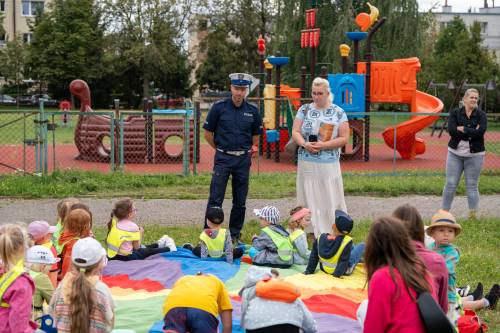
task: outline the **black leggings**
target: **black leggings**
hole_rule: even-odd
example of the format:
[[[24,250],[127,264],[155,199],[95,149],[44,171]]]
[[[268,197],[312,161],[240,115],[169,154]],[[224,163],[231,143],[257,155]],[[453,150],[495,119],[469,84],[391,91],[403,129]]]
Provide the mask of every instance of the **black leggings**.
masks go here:
[[[236,259],[241,258],[244,253],[243,249],[238,247],[234,248],[233,249],[233,259]],[[192,251],[194,255],[198,256],[196,257],[201,257],[201,245],[197,245]]]
[[[167,247],[161,248],[158,247],[158,244],[154,243],[149,245],[148,246],[147,244],[145,248],[134,249],[132,253],[129,255],[125,256],[118,254],[114,257],[109,259],[112,260],[128,261],[133,260],[142,260],[150,256],[160,253],[168,252],[171,250]]]
[[[246,330],[246,333],[298,333],[300,332],[300,328],[296,326],[289,324],[282,324],[280,325],[276,325],[258,329],[252,330]]]

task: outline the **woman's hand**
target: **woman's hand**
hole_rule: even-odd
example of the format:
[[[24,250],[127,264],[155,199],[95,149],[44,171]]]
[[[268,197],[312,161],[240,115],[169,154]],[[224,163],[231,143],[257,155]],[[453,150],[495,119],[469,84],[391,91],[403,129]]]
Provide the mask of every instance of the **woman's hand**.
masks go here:
[[[464,126],[457,126],[457,131],[464,133]]]
[[[315,146],[319,143],[317,142],[305,142],[303,146],[306,150],[312,153],[316,153],[320,151],[319,147]]]
[[[317,141],[319,142],[312,142],[311,144],[313,148],[317,151],[321,150],[325,148],[325,142],[321,141]]]

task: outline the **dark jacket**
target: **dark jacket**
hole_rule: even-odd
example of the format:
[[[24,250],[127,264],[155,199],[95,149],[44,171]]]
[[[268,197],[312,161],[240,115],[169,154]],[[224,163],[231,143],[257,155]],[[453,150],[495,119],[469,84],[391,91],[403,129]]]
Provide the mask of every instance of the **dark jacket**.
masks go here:
[[[486,113],[479,109],[478,108],[474,109],[469,119],[466,115],[464,107],[451,110],[448,121],[448,131],[450,135],[450,139],[448,145],[451,149],[456,149],[461,140],[468,141],[471,153],[476,153],[485,151],[484,140],[484,134],[487,128],[487,120]],[[464,126],[464,132],[461,132],[456,129],[460,126]]]
[[[319,256],[327,259],[333,257],[339,250],[343,240],[345,236],[338,236],[333,240],[328,239],[328,233],[320,234],[319,243],[319,247],[317,239],[313,244],[313,247],[306,270],[303,274],[312,274],[315,272],[317,265],[319,261]],[[338,277],[344,275],[349,265],[349,259],[353,244],[351,240],[345,247],[338,261],[335,269],[332,275]],[[323,270],[321,263],[320,264],[320,269]]]

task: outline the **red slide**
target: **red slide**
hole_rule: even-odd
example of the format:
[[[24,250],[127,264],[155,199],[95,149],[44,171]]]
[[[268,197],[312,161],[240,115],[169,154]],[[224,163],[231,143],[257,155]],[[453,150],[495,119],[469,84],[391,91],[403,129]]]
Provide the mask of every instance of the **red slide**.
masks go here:
[[[420,69],[420,63],[418,58],[410,58],[406,59],[398,59],[391,62],[371,62],[371,78],[370,101],[373,103],[391,103],[408,104],[412,113],[440,113],[443,108],[443,103],[437,98],[417,90],[416,74]],[[414,159],[416,155],[425,153],[425,144],[423,140],[416,137],[416,133],[438,120],[439,116],[427,115],[413,115],[410,120],[401,123],[394,127],[390,127],[384,130],[383,135],[384,141],[391,149],[394,148],[394,136],[396,136],[396,149],[403,159]],[[366,63],[358,63],[358,74],[366,74]]]
[[[401,123],[394,127],[386,128],[382,134],[385,142],[390,148],[394,148],[394,134],[396,137],[396,149],[403,159],[414,159],[416,155],[423,154],[425,151],[425,144],[423,139],[416,137],[416,133],[429,126],[440,118],[437,116],[425,115],[421,116],[415,115],[411,119]],[[416,91],[415,108],[412,112],[419,113],[440,113],[443,108],[443,104],[441,100],[435,97],[420,91]]]

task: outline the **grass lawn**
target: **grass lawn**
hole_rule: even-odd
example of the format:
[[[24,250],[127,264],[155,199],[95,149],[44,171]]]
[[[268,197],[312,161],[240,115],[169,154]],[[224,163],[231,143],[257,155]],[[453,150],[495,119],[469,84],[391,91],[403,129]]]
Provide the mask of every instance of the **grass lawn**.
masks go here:
[[[473,290],[478,282],[482,282],[486,293],[493,284],[500,282],[500,256],[498,250],[498,241],[500,237],[500,219],[485,219],[473,222],[460,220],[463,231],[454,243],[460,250],[461,258],[457,268],[457,281],[460,286],[469,284]],[[167,234],[174,238],[178,247],[187,242],[197,244],[200,231],[199,227],[169,227],[154,225],[146,225],[144,243],[152,243],[159,239],[162,235]],[[497,310],[483,310],[479,312],[480,317],[489,325],[489,332],[500,332],[500,317]],[[356,223],[352,235],[356,243],[364,240],[369,230],[370,221],[364,220]],[[244,243],[250,243],[252,235],[260,233],[257,220],[245,223],[243,231],[243,239]],[[106,235],[106,227],[93,227],[97,239],[104,240]]]
[[[0,197],[47,198],[61,198],[71,196],[111,197],[122,196],[129,196],[135,198],[198,199],[207,199],[211,177],[211,173],[202,173],[196,176],[183,177],[178,175],[170,174],[156,175],[116,174],[103,174],[96,172],[74,171],[57,171],[50,175],[41,177],[14,175],[0,175]],[[416,173],[412,172],[393,175],[386,173],[347,172],[343,174],[344,188],[346,194],[355,195],[397,196],[408,194],[419,194],[440,195],[445,181],[444,173]],[[279,198],[295,196],[295,189],[296,173],[274,173],[252,174],[250,181],[249,198]],[[480,179],[479,190],[481,194],[495,194],[500,193],[500,171],[484,171]],[[456,193],[464,195],[465,191],[463,180]],[[231,186],[227,185],[228,192],[226,196],[230,195]]]

